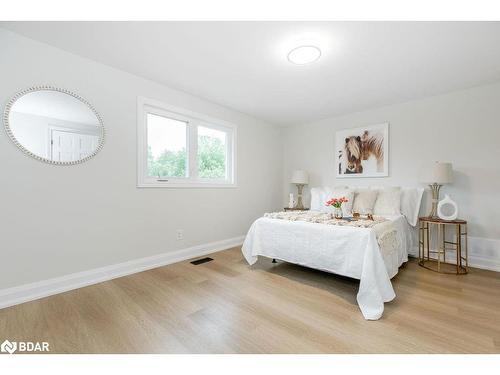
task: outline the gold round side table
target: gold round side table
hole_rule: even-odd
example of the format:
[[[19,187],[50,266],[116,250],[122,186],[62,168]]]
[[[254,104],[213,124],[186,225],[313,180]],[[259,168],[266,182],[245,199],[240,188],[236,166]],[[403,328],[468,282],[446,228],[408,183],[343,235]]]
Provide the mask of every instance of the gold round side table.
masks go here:
[[[467,235],[467,221],[459,219],[453,220],[443,220],[439,218],[429,217],[419,217],[419,258],[418,262],[420,266],[441,273],[461,275],[468,273],[468,258]],[[450,260],[449,255],[449,251],[455,251],[454,255]],[[447,251],[448,253],[448,262],[447,259]],[[449,230],[454,228],[454,231]]]

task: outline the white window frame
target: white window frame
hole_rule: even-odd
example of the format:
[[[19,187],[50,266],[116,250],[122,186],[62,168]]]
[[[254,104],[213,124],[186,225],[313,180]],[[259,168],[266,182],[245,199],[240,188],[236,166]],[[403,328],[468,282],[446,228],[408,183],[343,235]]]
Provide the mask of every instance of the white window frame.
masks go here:
[[[237,127],[229,122],[167,104],[157,100],[138,96],[137,117],[137,156],[137,177],[137,187],[190,188],[229,188],[236,187],[236,139]],[[148,176],[147,159],[147,113],[166,117],[187,123],[187,143],[186,147],[187,157],[187,168],[188,176],[184,178],[160,178]],[[227,175],[225,179],[207,179],[198,177],[198,159],[197,146],[198,138],[197,131],[199,126],[224,131],[227,135],[226,167]]]

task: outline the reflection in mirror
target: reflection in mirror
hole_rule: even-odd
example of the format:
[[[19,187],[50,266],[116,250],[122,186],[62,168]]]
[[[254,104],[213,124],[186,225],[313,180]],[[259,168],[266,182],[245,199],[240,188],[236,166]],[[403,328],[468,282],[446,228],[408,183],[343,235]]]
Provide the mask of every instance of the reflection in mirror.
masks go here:
[[[11,102],[7,109],[6,116],[6,125],[7,131],[16,144],[29,154],[41,160],[56,164],[74,164],[86,160],[94,155],[102,146],[104,130],[100,119],[94,109],[85,101],[77,95],[63,90],[46,88],[28,90],[17,95]]]

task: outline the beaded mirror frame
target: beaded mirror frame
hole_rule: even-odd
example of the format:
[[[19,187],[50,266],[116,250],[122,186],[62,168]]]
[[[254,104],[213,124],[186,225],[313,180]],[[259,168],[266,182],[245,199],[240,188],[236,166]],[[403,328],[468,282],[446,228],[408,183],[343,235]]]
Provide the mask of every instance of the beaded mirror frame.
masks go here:
[[[104,146],[105,130],[103,122],[101,117],[95,108],[85,99],[79,95],[69,90],[47,85],[40,86],[34,86],[18,92],[9,100],[5,108],[3,118],[5,131],[14,144],[24,153],[37,160],[48,164],[57,165],[74,165],[83,163],[94,157]],[[16,138],[14,134],[9,121],[9,117],[13,106],[17,100],[24,96],[37,91],[53,91],[69,95],[85,104],[95,115],[99,123],[100,132],[99,137],[99,142],[94,152],[87,156],[81,159],[73,161],[54,161],[33,153],[21,144]]]

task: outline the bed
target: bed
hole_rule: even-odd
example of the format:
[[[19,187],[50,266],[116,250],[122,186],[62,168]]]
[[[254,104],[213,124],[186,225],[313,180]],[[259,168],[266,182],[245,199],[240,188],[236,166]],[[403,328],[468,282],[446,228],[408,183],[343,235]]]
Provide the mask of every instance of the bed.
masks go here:
[[[393,246],[381,246],[377,225],[369,228],[346,225],[328,225],[323,222],[311,222],[311,219],[289,219],[283,214],[267,215],[258,219],[251,225],[242,247],[243,256],[250,265],[254,264],[260,256],[276,259],[360,280],[357,302],[365,320],[376,320],[382,317],[385,303],[395,299],[395,293],[390,280],[398,273],[399,267],[408,260],[408,254],[413,252],[415,233],[415,229],[406,215],[400,214],[375,217],[382,222],[390,223],[393,234]],[[420,193],[416,210],[417,216],[421,197]],[[314,217],[316,212],[312,210],[308,217]],[[318,217],[325,214],[318,212]]]

